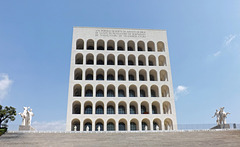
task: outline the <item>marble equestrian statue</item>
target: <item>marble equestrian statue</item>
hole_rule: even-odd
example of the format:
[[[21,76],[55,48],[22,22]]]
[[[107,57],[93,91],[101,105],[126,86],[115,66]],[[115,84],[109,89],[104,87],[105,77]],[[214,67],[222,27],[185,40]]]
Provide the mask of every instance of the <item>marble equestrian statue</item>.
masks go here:
[[[224,107],[221,107],[219,113],[220,116],[219,121],[220,124],[226,124],[226,119],[228,114],[230,114],[228,111],[227,113],[223,111]]]
[[[24,110],[23,113],[19,113],[19,114],[22,118],[22,124],[20,125],[24,126],[28,124],[28,107],[23,107]]]
[[[31,107],[23,107],[24,110],[23,113],[19,113],[19,114],[22,118],[22,124],[20,125],[25,126],[31,126],[32,115],[33,117],[34,115],[32,111],[33,110],[29,108]],[[31,110],[28,110],[29,109]]]
[[[227,113],[223,111],[224,107],[220,107],[220,108],[218,111],[217,109],[213,117],[211,118],[217,117],[217,121],[216,119],[217,125],[225,125],[226,123],[226,119],[228,114],[230,114],[228,111]]]

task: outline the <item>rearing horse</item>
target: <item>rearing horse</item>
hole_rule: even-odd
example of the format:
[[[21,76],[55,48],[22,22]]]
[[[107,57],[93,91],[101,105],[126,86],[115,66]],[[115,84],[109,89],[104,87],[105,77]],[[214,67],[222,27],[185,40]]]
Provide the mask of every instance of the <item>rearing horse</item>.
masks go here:
[[[226,118],[228,114],[230,114],[228,111],[227,113],[223,111],[224,107],[220,107],[219,115],[220,119],[219,117],[219,123],[222,124],[226,124]]]

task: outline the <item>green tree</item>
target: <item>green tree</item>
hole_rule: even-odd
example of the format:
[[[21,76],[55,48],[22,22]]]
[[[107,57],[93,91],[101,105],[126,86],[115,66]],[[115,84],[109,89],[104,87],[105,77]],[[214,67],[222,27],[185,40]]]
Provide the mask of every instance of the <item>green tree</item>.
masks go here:
[[[4,110],[2,105],[0,105],[0,126],[1,128],[3,121],[6,125],[10,119],[10,121],[13,121],[15,120],[16,113],[16,109],[15,108],[10,106],[10,107],[5,106]]]

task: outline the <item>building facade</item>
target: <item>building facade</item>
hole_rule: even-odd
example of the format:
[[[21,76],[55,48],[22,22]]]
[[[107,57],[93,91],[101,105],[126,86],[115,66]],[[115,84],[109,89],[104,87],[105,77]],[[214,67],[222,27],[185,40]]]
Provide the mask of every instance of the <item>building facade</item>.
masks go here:
[[[73,31],[71,61],[69,85],[68,105],[67,112],[66,131],[120,131],[173,130],[177,130],[177,124],[173,89],[166,30],[125,29],[111,28],[100,28],[74,27]]]

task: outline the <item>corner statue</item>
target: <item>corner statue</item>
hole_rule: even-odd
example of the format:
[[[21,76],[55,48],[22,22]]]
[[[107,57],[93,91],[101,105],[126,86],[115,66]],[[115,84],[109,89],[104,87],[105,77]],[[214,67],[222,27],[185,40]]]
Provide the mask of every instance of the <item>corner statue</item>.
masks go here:
[[[35,129],[31,127],[31,122],[32,118],[34,115],[32,111],[32,109],[30,109],[30,107],[23,107],[24,110],[23,113],[19,113],[19,114],[22,118],[22,123],[19,127],[20,132],[21,131],[33,130]],[[29,112],[28,108],[29,109],[31,110]]]
[[[226,123],[226,119],[228,114],[230,114],[228,111],[227,113],[223,111],[224,107],[220,107],[220,109],[215,112],[214,116],[212,116],[212,118],[216,117],[218,119],[216,120],[217,126],[216,126],[211,129],[217,129],[230,128],[229,124]]]

